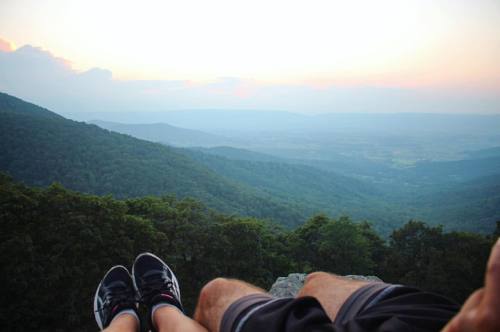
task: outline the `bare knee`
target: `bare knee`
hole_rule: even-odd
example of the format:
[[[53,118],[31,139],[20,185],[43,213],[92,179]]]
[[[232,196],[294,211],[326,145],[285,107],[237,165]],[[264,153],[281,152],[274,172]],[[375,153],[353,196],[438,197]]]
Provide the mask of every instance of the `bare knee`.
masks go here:
[[[221,278],[216,278],[205,285],[200,292],[197,308],[196,307],[194,319],[204,326],[210,331],[219,331],[220,323],[225,312],[232,303],[242,297],[254,293],[259,293],[259,290],[243,282],[236,280]]]
[[[320,279],[323,279],[327,277],[331,277],[332,275],[328,273],[319,271],[320,272],[314,272],[307,275],[305,279],[305,284],[307,284],[311,283]]]
[[[317,296],[321,294],[325,288],[330,286],[331,284],[336,282],[339,277],[333,274],[328,273],[324,272],[314,272],[307,275],[303,286],[297,295],[297,297],[310,296]]]
[[[221,288],[225,288],[230,281],[225,278],[219,277],[210,281],[202,288],[201,293],[205,293],[208,295],[214,292],[219,292]]]
[[[227,279],[219,277],[210,281],[201,289],[199,297],[198,306],[202,307],[208,305],[212,302],[214,298],[218,298],[219,296],[228,285],[231,282]]]

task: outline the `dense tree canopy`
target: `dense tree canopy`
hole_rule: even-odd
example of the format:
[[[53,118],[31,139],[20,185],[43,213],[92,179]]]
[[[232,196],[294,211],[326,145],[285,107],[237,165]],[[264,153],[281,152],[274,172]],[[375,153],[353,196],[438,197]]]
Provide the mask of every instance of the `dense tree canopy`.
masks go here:
[[[315,216],[294,230],[288,230],[265,221],[219,214],[193,199],[178,200],[172,197],[147,197],[124,200],[86,195],[67,190],[57,183],[45,189],[33,189],[14,182],[5,175],[0,175],[0,259],[2,263],[0,274],[1,301],[0,326],[6,330],[63,331],[73,329],[84,331],[95,331],[92,309],[92,298],[100,278],[112,265],[121,264],[129,267],[136,255],[144,251],[152,251],[166,260],[176,272],[180,281],[185,305],[189,310],[193,309],[199,291],[204,283],[217,276],[241,278],[265,288],[269,288],[275,278],[293,272],[307,272],[323,270],[341,274],[374,274],[389,282],[401,282],[440,292],[461,301],[474,289],[481,286],[486,261],[490,247],[498,234],[487,236],[468,233],[444,233],[440,227],[430,227],[423,223],[412,221],[393,232],[388,243],[376,234],[368,223],[355,223],[348,218],[332,219],[324,215]]]

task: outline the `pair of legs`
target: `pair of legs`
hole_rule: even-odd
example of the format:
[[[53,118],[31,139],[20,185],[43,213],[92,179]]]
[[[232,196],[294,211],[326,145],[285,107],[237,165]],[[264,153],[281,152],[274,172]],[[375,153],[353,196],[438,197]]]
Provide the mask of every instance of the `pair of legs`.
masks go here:
[[[255,294],[267,294],[264,290],[242,281],[222,278],[217,278],[205,285],[201,291],[193,319],[189,318],[176,308],[169,306],[160,308],[154,312],[153,321],[159,332],[193,331],[194,332],[219,331],[222,318],[229,306],[237,300],[245,296]],[[333,322],[338,311],[343,303],[354,291],[367,284],[367,282],[352,280],[322,272],[318,272],[308,275],[304,286],[297,297],[311,296],[317,298]],[[116,317],[105,331],[110,332],[125,331],[129,332],[138,331],[138,320],[132,315],[125,314]]]
[[[167,331],[201,331],[206,332],[207,330],[201,325],[176,309],[171,307],[162,307],[155,311],[153,319],[154,324],[157,326],[158,331],[162,332]],[[139,331],[139,323],[135,316],[128,314],[124,314],[115,318],[111,323],[104,331],[109,332],[135,332]]]
[[[480,332],[496,332],[500,331],[500,247],[500,238],[492,249],[486,270],[485,284],[483,288],[473,293],[465,303],[457,314],[455,304],[451,305],[440,296],[401,287],[397,292],[403,301],[394,302],[395,297],[390,298],[384,303],[380,302],[378,313],[375,320],[387,321],[393,326],[402,326],[399,320],[409,313],[411,319],[405,329],[393,329],[381,326],[381,331],[393,330],[398,331],[412,329],[413,324],[419,325],[418,319],[424,321],[428,318],[434,322],[433,308],[442,313],[447,308],[446,314],[434,317],[446,318],[440,328],[449,320],[441,332],[457,332],[461,331]],[[159,289],[166,294],[168,305],[150,311],[150,318],[154,327],[161,332],[187,331],[198,332],[218,332],[227,309],[236,301],[248,295],[265,294],[265,291],[242,281],[218,278],[205,285],[201,291],[193,320],[183,314],[179,291],[172,288],[171,278],[176,279],[172,272],[167,278],[163,270],[160,277],[166,283]],[[321,272],[308,275],[304,286],[296,297],[305,299],[311,297],[318,301],[328,318],[333,322],[339,313],[340,321],[348,307],[359,302],[356,296],[350,296],[354,293],[360,294],[375,285],[367,286],[367,282],[350,280],[345,278]],[[124,314],[118,315],[106,326],[106,332],[121,331],[137,331],[139,327],[138,317],[123,310]],[[375,305],[366,307],[364,319],[373,314]],[[363,331],[374,330],[363,328],[363,318],[360,322],[354,321],[352,327],[361,327]],[[172,301],[167,298],[177,293],[180,297]],[[147,289],[139,284],[139,294],[146,294],[142,290]],[[403,316],[397,316],[396,312],[404,312]],[[146,303],[156,303],[153,296],[153,301],[147,300]],[[417,315],[412,315],[415,308],[417,308]],[[170,271],[163,262],[164,270]],[[269,320],[265,320],[265,325],[270,324]],[[332,327],[329,331],[338,330]]]

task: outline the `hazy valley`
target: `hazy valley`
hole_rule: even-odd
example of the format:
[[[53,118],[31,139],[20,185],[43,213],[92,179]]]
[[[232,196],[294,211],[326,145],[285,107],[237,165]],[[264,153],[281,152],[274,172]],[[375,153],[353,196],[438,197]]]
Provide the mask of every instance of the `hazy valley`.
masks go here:
[[[423,220],[433,225],[442,224],[446,229],[491,232],[500,216],[500,149],[488,147],[500,145],[500,138],[495,130],[500,122],[500,116],[378,115],[361,116],[330,115],[327,123],[322,116],[306,116],[284,113],[246,112],[247,121],[234,117],[217,121],[217,113],[207,112],[204,118],[194,117],[192,128],[187,129],[164,123],[126,124],[97,121],[92,122],[111,131],[103,130],[94,125],[75,122],[7,95],[2,95],[2,135],[0,169],[30,185],[44,186],[56,181],[71,189],[100,195],[111,194],[120,198],[148,195],[176,195],[180,197],[194,197],[222,212],[269,219],[287,226],[299,225],[310,216],[321,213],[336,217],[347,215],[357,220],[369,220],[379,232],[386,234],[411,219]],[[171,117],[180,124],[179,115],[163,113],[155,116]],[[282,117],[283,122],[270,121]],[[157,143],[137,140],[131,136]],[[270,130],[275,122],[277,130]],[[426,136],[415,136],[426,131]],[[301,122],[298,118],[310,119]]]

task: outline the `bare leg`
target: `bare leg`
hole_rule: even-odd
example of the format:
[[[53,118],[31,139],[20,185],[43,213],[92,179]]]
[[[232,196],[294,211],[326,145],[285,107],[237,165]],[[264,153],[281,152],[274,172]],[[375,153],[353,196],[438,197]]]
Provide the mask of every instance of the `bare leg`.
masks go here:
[[[219,331],[222,318],[224,313],[233,302],[245,296],[253,294],[262,294],[267,292],[257,287],[241,281],[221,278],[217,278],[205,285],[200,293],[200,295],[194,317],[196,321],[197,321],[204,326],[210,331]]]
[[[197,322],[182,313],[176,308],[169,306],[158,308],[154,313],[153,319],[155,325],[160,332],[176,332],[178,331],[207,332],[207,330]]]
[[[138,331],[139,326],[137,318],[130,314],[124,314],[118,316],[114,319],[112,321],[109,326],[105,329],[102,331],[109,332],[134,332]]]
[[[354,280],[339,276],[323,272],[315,272],[307,276],[305,283],[303,287],[297,296],[298,297],[311,296],[317,299],[325,310],[331,320],[334,321],[337,314],[340,308],[350,295],[358,289],[370,283],[370,282]]]

